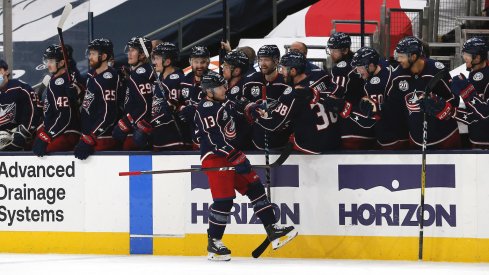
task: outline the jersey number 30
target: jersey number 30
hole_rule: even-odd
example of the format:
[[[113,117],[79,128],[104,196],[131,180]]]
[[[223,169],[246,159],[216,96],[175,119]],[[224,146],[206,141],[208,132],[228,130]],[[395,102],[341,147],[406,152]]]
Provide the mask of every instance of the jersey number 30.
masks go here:
[[[316,115],[320,118],[317,123],[316,126],[318,131],[320,131],[327,128],[329,125],[337,122],[337,115],[330,112],[326,112],[324,106],[321,104],[311,104],[310,106],[313,111],[316,111]]]

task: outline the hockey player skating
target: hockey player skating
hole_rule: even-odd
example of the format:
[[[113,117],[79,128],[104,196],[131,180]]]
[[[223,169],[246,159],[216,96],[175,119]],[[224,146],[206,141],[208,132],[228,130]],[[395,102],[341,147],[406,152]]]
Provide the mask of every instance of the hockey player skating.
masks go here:
[[[234,128],[234,103],[226,99],[227,84],[223,77],[216,74],[208,74],[203,77],[201,84],[206,96],[198,105],[195,117],[195,122],[199,130],[201,149],[202,168],[211,167],[234,166],[236,170],[207,172],[212,197],[214,201],[210,208],[207,251],[209,260],[226,261],[231,259],[231,251],[223,244],[222,239],[235,195],[235,190],[241,194],[249,197],[255,212],[265,227],[269,239],[274,249],[281,247],[295,237],[297,233],[293,226],[284,227],[277,225],[272,205],[269,201],[259,177],[252,169],[249,161],[244,153],[234,147],[232,143],[236,135]]]
[[[118,117],[117,99],[119,84],[119,77],[115,69],[108,66],[108,60],[113,54],[113,45],[111,41],[107,39],[95,39],[89,43],[87,50],[87,57],[89,61],[91,70],[87,74],[86,90],[81,108],[81,123],[82,135],[74,150],[75,157],[82,160],[87,158],[96,151],[111,150],[117,149],[118,143],[112,137],[112,131]]]

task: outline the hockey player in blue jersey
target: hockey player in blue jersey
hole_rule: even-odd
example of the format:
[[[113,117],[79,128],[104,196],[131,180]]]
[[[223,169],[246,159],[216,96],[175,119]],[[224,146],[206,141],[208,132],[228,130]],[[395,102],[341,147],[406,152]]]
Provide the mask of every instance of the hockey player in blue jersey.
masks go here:
[[[45,51],[43,55],[43,60],[52,76],[47,87],[42,96],[44,117],[42,127],[38,129],[37,136],[34,141],[32,148],[34,154],[41,157],[50,152],[63,151],[68,151],[72,150],[79,139],[79,117],[76,108],[76,98],[69,96],[76,94],[77,88],[74,87],[74,83],[69,83],[66,71],[66,65],[63,59],[63,53],[60,45],[51,45]]]
[[[408,148],[408,127],[403,117],[401,106],[403,102],[397,102],[386,97],[393,78],[393,73],[387,61],[381,59],[375,49],[368,47],[363,47],[354,54],[351,64],[365,81],[363,89],[366,95],[360,102],[359,105],[354,105],[351,113],[349,119],[366,129],[370,129],[375,131],[369,133],[374,137],[377,137],[378,144],[384,149],[404,149]]]
[[[128,63],[131,67],[128,78],[126,80],[126,86],[127,86],[122,117],[114,128],[112,135],[117,140],[123,143],[123,150],[133,150],[146,148],[152,131],[151,120],[151,116],[153,93],[153,85],[155,78],[151,65],[145,55],[139,40],[140,37],[133,37],[126,43],[126,50],[128,59]],[[143,38],[144,46],[151,53],[151,42],[148,38]]]
[[[289,123],[292,125],[293,133],[290,138],[295,150],[310,154],[318,154],[325,151],[339,149],[340,143],[340,135],[338,121],[338,115],[332,112],[326,111],[323,104],[323,100],[319,96],[309,85],[309,78],[305,72],[306,66],[306,59],[302,54],[295,52],[288,52],[281,58],[279,71],[287,82],[293,85],[282,94],[265,115],[263,111],[265,108],[263,104],[258,104],[254,103],[248,104],[245,108],[244,114],[258,124],[270,131],[278,129],[283,125]]]
[[[247,76],[246,82],[243,86],[243,96],[252,102],[261,102],[264,100],[277,100],[290,86],[286,84],[282,75],[278,73],[278,66],[280,59],[280,51],[276,45],[264,45],[259,50],[257,54],[260,71]],[[291,133],[291,130],[288,124],[286,124],[272,132],[267,132],[268,148],[279,148],[285,145]],[[261,150],[265,150],[265,129],[258,124],[252,124],[252,141],[255,148]]]
[[[180,131],[174,119],[173,112],[177,107],[178,92],[181,74],[172,65],[178,56],[178,52],[174,44],[163,42],[155,47],[152,52],[152,62],[158,77],[161,81],[155,81],[154,86],[154,95],[152,105],[152,118],[151,123],[153,128],[152,137],[152,146],[154,151],[167,150],[174,150],[181,149],[183,143]],[[171,89],[168,85],[172,87]]]
[[[449,84],[450,80],[450,75],[443,64],[434,60],[424,57],[423,45],[421,41],[414,37],[406,37],[399,42],[395,50],[395,57],[404,71],[393,78],[392,84],[388,92],[388,97],[398,97],[397,101],[405,102],[398,108],[403,108],[404,116],[407,121],[411,146],[415,148],[422,146],[423,142],[423,112],[427,113],[427,147],[437,149],[451,149],[460,147],[460,137],[457,123],[453,118],[454,112],[454,108],[458,107],[459,99],[452,94]],[[429,95],[425,97],[424,92],[428,83],[436,74],[445,69],[442,79],[438,82]]]
[[[0,140],[0,150],[7,151],[16,151],[26,149],[32,140],[32,134],[35,130],[38,112],[36,112],[37,100],[37,96],[33,89],[27,84],[15,79],[10,79],[10,73],[8,69],[8,65],[4,60],[0,60],[0,131],[2,134]]]
[[[354,54],[351,50],[351,38],[345,33],[338,32],[331,35],[327,44],[327,51],[335,64],[332,70],[332,79],[338,86],[337,90],[332,93],[330,97],[326,97],[324,103],[327,110],[334,112],[339,110],[341,112],[344,108],[342,107],[357,106],[360,102],[361,98],[367,96],[363,89],[364,81],[359,75],[351,64],[352,59]],[[356,121],[342,115],[347,113],[339,113],[342,118],[340,119],[342,144],[342,149],[373,149],[376,145],[376,138],[372,133],[371,129],[366,129],[360,126]],[[339,104],[345,105],[338,108]]]
[[[247,56],[243,52],[236,50],[226,54],[223,61],[222,70],[223,77],[228,83],[228,89],[226,93],[227,100],[238,101],[243,97],[243,86],[246,81],[246,76],[243,74],[249,69],[249,61]],[[235,118],[236,130],[238,134],[237,137],[236,147],[242,150],[246,150],[252,147],[251,138],[251,126],[243,116],[239,116]]]
[[[451,83],[452,91],[455,95],[460,96],[463,100],[466,106],[466,110],[460,109],[457,110],[456,119],[468,125],[469,136],[469,140],[473,148],[478,148],[489,149],[489,74],[488,57],[487,53],[489,49],[488,42],[482,38],[478,37],[474,37],[469,39],[464,43],[462,51],[462,57],[467,67],[470,72],[467,78],[462,74],[453,78]]]
[[[157,73],[158,73],[161,80],[166,86],[168,90],[165,95],[172,110],[178,109],[179,105],[178,100],[180,96],[180,83],[184,76],[183,71],[175,65],[179,58],[179,51],[176,45],[172,43],[168,42],[164,42],[159,44],[153,49],[152,54],[153,64]]]
[[[96,151],[113,150],[117,149],[118,145],[117,141],[112,138],[112,134],[113,128],[118,119],[118,113],[117,98],[120,78],[115,69],[108,66],[108,60],[113,54],[113,44],[107,39],[102,38],[91,41],[88,45],[86,54],[90,65],[90,70],[87,74],[86,90],[80,112],[81,127],[82,135],[74,150],[75,157],[82,160],[87,158]]]
[[[194,128],[193,119],[197,104],[200,102],[204,95],[200,86],[202,77],[207,73],[209,69],[208,67],[210,63],[210,52],[205,46],[194,46],[191,50],[189,62],[193,70],[184,76],[180,83],[180,97],[178,101],[180,105],[178,116],[180,121],[182,136],[185,145],[190,146],[194,149],[198,148],[199,144],[194,132]]]
[[[212,196],[214,202],[210,207],[207,250],[209,260],[222,261],[227,261],[231,259],[231,251],[223,244],[222,239],[237,190],[242,195],[246,195],[250,200],[255,212],[265,227],[268,237],[274,249],[281,247],[297,235],[297,231],[292,226],[284,227],[276,224],[274,210],[267,196],[259,177],[252,169],[249,161],[244,153],[232,145],[236,137],[234,122],[235,111],[233,102],[226,99],[227,84],[224,78],[218,74],[210,73],[203,76],[201,84],[206,95],[198,105],[195,117],[195,122],[199,132],[202,167],[212,167],[235,166],[234,170],[206,172]]]

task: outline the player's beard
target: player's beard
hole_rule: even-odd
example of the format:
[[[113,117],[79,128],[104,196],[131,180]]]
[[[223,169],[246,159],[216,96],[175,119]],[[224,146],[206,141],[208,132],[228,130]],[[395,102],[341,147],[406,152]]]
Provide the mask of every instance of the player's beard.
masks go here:
[[[102,63],[99,59],[98,61],[94,62],[90,61],[90,66],[92,69],[96,69],[100,68],[100,67]]]

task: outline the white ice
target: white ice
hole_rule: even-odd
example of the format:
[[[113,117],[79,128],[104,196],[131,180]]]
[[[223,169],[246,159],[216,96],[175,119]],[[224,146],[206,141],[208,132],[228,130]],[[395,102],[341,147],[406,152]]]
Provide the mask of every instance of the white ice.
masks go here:
[[[111,275],[150,275],[154,274],[163,275],[167,274],[176,275],[272,275],[317,275],[321,274],[336,275],[342,275],[353,274],[358,275],[369,274],[380,275],[384,274],[434,275],[466,274],[468,275],[489,274],[489,264],[417,262],[371,261],[288,259],[262,258],[258,259],[246,258],[234,258],[229,262],[210,262],[204,257],[174,257],[152,256],[109,256],[87,255],[56,255],[50,254],[46,255],[28,254],[0,254],[0,275],[21,275],[25,274],[44,275],[64,275],[81,274],[94,275],[98,274]]]

